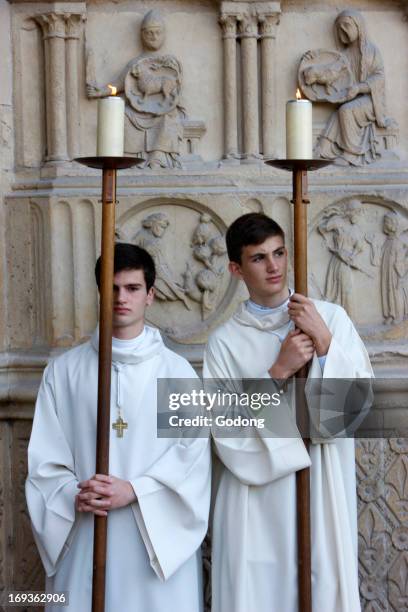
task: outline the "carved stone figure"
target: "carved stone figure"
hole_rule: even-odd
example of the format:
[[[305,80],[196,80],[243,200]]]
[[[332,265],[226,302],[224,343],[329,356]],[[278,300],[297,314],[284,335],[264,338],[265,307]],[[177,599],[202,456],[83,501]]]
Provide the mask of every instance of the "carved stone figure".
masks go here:
[[[167,300],[174,301],[178,300],[182,301],[185,307],[190,311],[190,304],[186,298],[185,293],[182,287],[174,278],[171,270],[163,253],[162,246],[162,238],[170,222],[164,213],[153,213],[142,220],[142,227],[133,239],[134,244],[143,248],[151,255],[154,260],[156,268],[156,272],[155,293],[157,298],[164,301]]]
[[[352,271],[357,270],[371,276],[370,272],[364,269],[357,261],[358,256],[363,250],[365,245],[364,236],[358,224],[363,209],[360,200],[352,200],[343,207],[332,207],[324,216],[318,226],[318,230],[324,238],[328,248],[332,254],[327,270],[324,295],[326,299],[342,305],[351,317],[355,312],[353,301],[353,278]]]
[[[328,101],[331,101],[329,96],[333,96],[333,101],[338,101],[339,92],[343,90],[347,84],[351,84],[352,76],[348,62],[342,54],[334,52],[318,51],[310,51],[304,58],[308,60],[316,61],[318,58],[321,63],[313,63],[302,69],[301,74],[304,80],[305,85],[314,92],[316,100],[322,100],[325,93]],[[319,86],[323,86],[324,92],[322,92]],[[312,97],[309,92],[310,100]]]
[[[123,93],[126,101],[125,149],[127,153],[140,154],[146,157],[146,165],[150,167],[180,167],[180,145],[183,134],[182,120],[185,116],[185,111],[181,104],[182,74],[182,65],[173,55],[162,55],[160,51],[163,45],[165,36],[165,23],[160,12],[155,9],[148,12],[143,19],[141,30],[143,53],[129,62],[120,75],[111,85],[117,88],[117,93]],[[108,96],[110,92],[108,85],[99,88],[95,83],[87,83],[87,95],[92,98]]]
[[[366,241],[371,245],[371,262],[375,265],[381,265],[381,298],[383,315],[385,324],[398,323],[408,316],[408,245],[401,241],[401,234],[404,230],[402,226],[402,218],[395,211],[390,211],[383,216],[383,231],[385,238],[377,234],[366,234]]]
[[[184,288],[186,293],[189,297],[202,305],[202,315],[204,319],[214,309],[217,292],[219,284],[224,272],[224,267],[219,264],[219,259],[225,255],[226,251],[224,238],[219,233],[214,234],[211,217],[205,213],[200,216],[200,221],[194,232],[191,245],[193,249],[193,255],[196,260],[206,267],[203,269],[194,269],[192,262],[187,262],[184,274]]]
[[[397,123],[386,115],[384,66],[380,51],[368,38],[364,18],[357,10],[345,10],[339,14],[335,22],[335,34],[342,49],[342,53],[321,50],[309,51],[304,55],[299,67],[299,83],[305,95],[310,99],[340,104],[339,108],[332,114],[323,132],[319,138],[316,153],[322,158],[335,160],[338,164],[359,166],[373,162],[381,156],[385,143],[388,149],[390,141],[397,138]]]

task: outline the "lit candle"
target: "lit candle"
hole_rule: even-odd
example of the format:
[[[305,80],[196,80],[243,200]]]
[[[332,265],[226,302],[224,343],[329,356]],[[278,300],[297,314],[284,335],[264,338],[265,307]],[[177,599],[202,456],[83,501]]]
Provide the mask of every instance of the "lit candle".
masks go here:
[[[109,85],[112,95],[108,97],[100,99],[98,103],[97,143],[97,156],[105,156],[110,157],[123,156],[124,150],[124,115],[125,107],[124,100],[120,97],[116,96],[116,87]]]
[[[286,105],[286,159],[313,159],[312,134],[312,105],[310,101],[305,99],[301,99],[299,88],[296,93],[296,99],[288,101]]]

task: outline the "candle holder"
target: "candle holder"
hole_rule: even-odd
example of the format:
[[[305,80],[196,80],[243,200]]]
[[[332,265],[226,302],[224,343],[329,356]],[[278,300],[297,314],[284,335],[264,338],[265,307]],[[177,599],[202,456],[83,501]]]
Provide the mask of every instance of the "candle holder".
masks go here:
[[[308,296],[307,247],[307,206],[310,202],[308,195],[308,171],[315,171],[333,163],[332,161],[317,159],[281,159],[277,160],[266,160],[265,164],[292,172],[293,187],[294,221],[294,258],[295,292]],[[311,559],[311,528],[310,505],[310,469],[306,468],[296,472],[297,525],[298,559],[298,590],[299,612],[312,612]],[[297,380],[295,385],[296,399],[296,414],[298,429],[307,436],[304,440],[305,446],[309,450],[309,422],[305,392],[305,383],[308,373],[308,364],[295,373]]]
[[[100,296],[98,371],[98,392],[96,458],[96,473],[109,475],[110,402],[111,380],[112,344],[113,290],[116,187],[117,169],[123,169],[142,164],[145,160],[140,158],[130,157],[98,157],[77,157],[74,161],[92,168],[102,169],[102,214]],[[95,515],[94,522],[93,577],[92,612],[104,612],[105,596],[105,582],[107,527],[107,517]]]

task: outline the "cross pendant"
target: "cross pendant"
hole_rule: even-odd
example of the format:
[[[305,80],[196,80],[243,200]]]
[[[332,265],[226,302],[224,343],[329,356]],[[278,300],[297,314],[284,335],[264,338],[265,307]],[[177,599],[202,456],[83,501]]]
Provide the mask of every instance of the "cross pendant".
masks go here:
[[[123,438],[123,431],[128,428],[128,423],[124,422],[121,416],[119,416],[116,421],[116,422],[112,424],[112,428],[117,431],[117,437]]]

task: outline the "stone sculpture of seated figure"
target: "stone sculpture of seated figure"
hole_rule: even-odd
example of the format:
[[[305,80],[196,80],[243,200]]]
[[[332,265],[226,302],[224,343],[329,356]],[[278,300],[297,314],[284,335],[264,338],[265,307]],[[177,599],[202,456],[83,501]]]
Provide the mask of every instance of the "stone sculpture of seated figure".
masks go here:
[[[323,132],[319,137],[316,152],[321,158],[334,160],[338,164],[360,166],[374,162],[380,157],[385,146],[389,148],[396,144],[398,127],[395,121],[386,116],[384,67],[380,51],[367,37],[366,27],[363,16],[356,10],[345,10],[339,14],[335,22],[335,33],[343,51],[311,50],[304,54],[299,69],[299,81],[305,95],[313,100],[340,104],[336,111],[332,114]],[[333,61],[325,63],[321,60],[330,57]]]
[[[186,114],[181,104],[182,68],[180,63],[173,55],[164,55],[160,53],[165,37],[165,24],[159,10],[152,10],[144,16],[141,28],[141,36],[143,47],[143,53],[130,61],[116,80],[110,84],[117,88],[117,93],[124,95],[126,105],[125,150],[127,154],[138,154],[146,158],[146,165],[150,167],[180,167],[180,145],[183,135],[183,126],[182,121]],[[88,83],[87,92],[89,98],[105,97],[111,93],[108,85],[99,87],[94,83]]]

